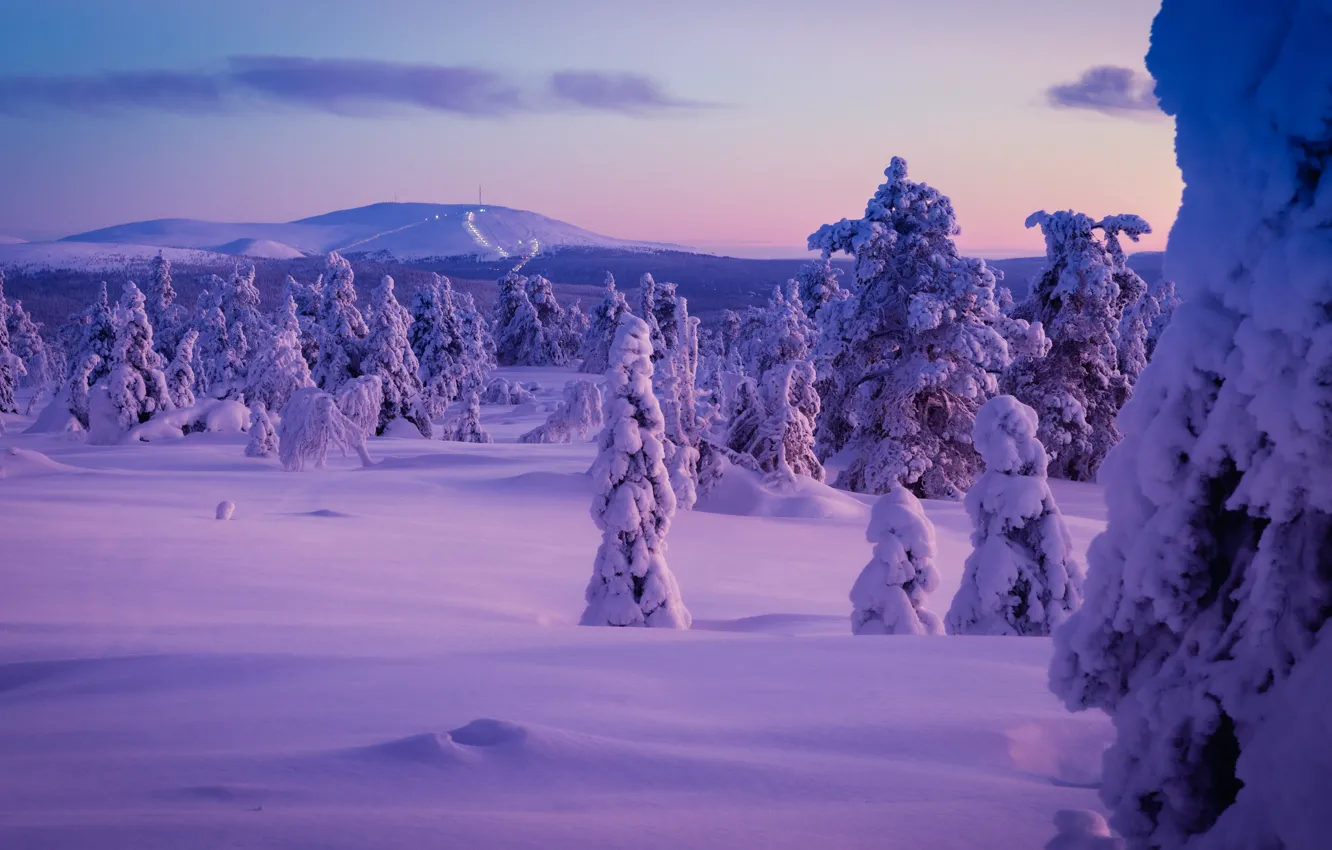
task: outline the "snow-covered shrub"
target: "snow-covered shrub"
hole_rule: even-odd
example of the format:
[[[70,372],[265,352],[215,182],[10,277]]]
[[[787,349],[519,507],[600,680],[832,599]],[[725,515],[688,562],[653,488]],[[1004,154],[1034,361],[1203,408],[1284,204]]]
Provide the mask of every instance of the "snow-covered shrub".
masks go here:
[[[492,323],[495,340],[497,362],[502,366],[524,365],[529,366],[549,365],[555,362],[556,353],[552,349],[535,307],[529,298],[526,278],[512,272],[499,280],[499,290],[492,312]]]
[[[1037,439],[1038,421],[1035,411],[1007,395],[993,397],[978,411],[973,438],[987,468],[965,497],[965,506],[973,524],[973,551],[966,561],[962,582],[945,619],[951,634],[1046,636],[1082,604],[1083,573],[1072,552],[1071,537],[1048,485],[1046,451]]]
[[[1316,777],[1326,777],[1327,703],[1297,685],[1329,680],[1328,619],[1332,612],[1332,376],[1332,230],[1328,230],[1332,139],[1332,64],[1326,60],[1332,22],[1326,0],[1163,0],[1147,60],[1163,110],[1176,118],[1176,154],[1186,188],[1166,252],[1165,269],[1183,299],[1118,420],[1124,436],[1101,467],[1108,511],[1107,529],[1091,545],[1086,604],[1055,635],[1050,687],[1071,709],[1101,708],[1113,719],[1117,737],[1105,756],[1101,797],[1112,811],[1111,824],[1134,848],[1317,848],[1327,837],[1308,828],[1326,814]],[[1299,793],[1283,801],[1278,784]],[[1266,761],[1271,772],[1246,773]]]
[[[311,376],[317,386],[327,392],[336,393],[347,381],[359,376],[363,342],[370,330],[356,305],[357,295],[354,284],[354,273],[349,262],[333,251],[327,257],[328,277],[323,289],[322,302],[323,312],[318,327],[318,357],[311,371]]]
[[[1037,356],[1019,358],[1003,377],[1002,388],[1035,410],[1040,420],[1039,438],[1049,454],[1051,476],[1090,482],[1108,450],[1120,439],[1114,418],[1132,391],[1132,381],[1120,371],[1118,346],[1145,345],[1145,327],[1126,328],[1132,336],[1121,336],[1121,323],[1126,305],[1136,303],[1147,291],[1146,285],[1126,264],[1117,236],[1122,232],[1134,239],[1152,231],[1138,216],[1122,215],[1099,220],[1071,211],[1035,212],[1026,220],[1027,227],[1039,226],[1045,237],[1049,267],[1035,284],[1028,299],[1013,310],[1013,316],[1042,324],[1050,350]]]
[[[564,388],[563,399],[544,424],[520,436],[519,443],[570,443],[573,439],[586,440],[590,432],[601,427],[603,419],[601,388],[593,381],[584,379],[568,382]]]
[[[516,405],[536,402],[536,396],[520,382],[500,377],[494,377],[488,382],[479,398],[480,404],[493,405]]]
[[[382,392],[382,404],[375,433],[381,434],[392,419],[403,419],[410,423],[426,438],[432,437],[431,423],[421,401],[422,385],[418,372],[419,362],[410,345],[409,332],[411,316],[395,297],[393,277],[385,275],[372,294],[368,335],[365,339],[360,367],[362,374],[380,377]]]
[[[105,381],[117,428],[123,434],[158,412],[172,409],[173,405],[168,394],[166,378],[162,371],[158,356],[153,349],[152,329],[144,309],[144,297],[133,282],[127,282],[116,312],[116,343],[111,370]],[[110,434],[102,434],[98,440],[112,441]]]
[[[617,332],[621,315],[631,312],[625,296],[616,289],[614,278],[608,271],[605,280],[605,293],[602,300],[592,312],[589,326],[584,336],[581,351],[582,362],[578,370],[584,373],[603,374],[609,366],[609,354]]]
[[[492,443],[492,436],[485,431],[481,423],[480,412],[480,403],[477,392],[470,390],[465,393],[462,402],[462,407],[458,416],[446,429],[446,439],[457,442],[478,443]]]
[[[245,452],[246,456],[258,458],[274,456],[278,451],[278,437],[265,404],[261,400],[251,403],[250,412],[249,440]]]
[[[195,358],[195,346],[199,335],[197,330],[190,329],[182,337],[164,374],[167,384],[167,394],[175,408],[191,408],[196,402],[195,390],[196,380],[192,364]]]
[[[636,316],[622,316],[606,379],[606,425],[599,436],[597,457],[591,469],[595,491],[591,512],[602,538],[585,596],[587,604],[580,621],[582,625],[632,626],[688,628],[692,620],[682,601],[677,583],[665,561],[666,536],[677,505],[664,463],[664,423],[652,386],[652,344],[648,325]]]
[[[852,633],[858,635],[936,635],[944,633],[940,617],[925,607],[926,597],[938,587],[939,575],[933,563],[936,550],[935,531],[918,499],[904,488],[898,486],[878,499],[872,507],[866,538],[874,547],[872,558],[859,575],[850,593],[853,610],[851,618]]]
[[[280,411],[296,391],[313,385],[311,374],[300,349],[300,325],[294,300],[288,296],[276,324],[263,347],[252,360],[247,374],[246,398],[250,403],[260,402],[267,410]]]
[[[307,467],[324,468],[329,447],[355,451],[365,467],[373,465],[365,446],[365,430],[341,411],[334,397],[313,387],[307,387],[296,392],[281,412],[278,429],[279,445],[279,459],[286,471],[302,471]]]
[[[995,325],[1002,320],[995,294],[995,277],[983,261],[961,257],[952,238],[960,232],[949,198],[927,185],[909,181],[905,160],[894,158],[862,218],[824,226],[810,237],[809,247],[830,254],[841,250],[855,255],[855,288],[828,343],[836,351],[825,358],[843,373],[837,383],[844,390],[822,399],[829,418],[846,424],[845,445],[855,451],[850,464],[840,473],[836,486],[862,492],[884,493],[900,483],[924,498],[955,498],[969,487],[980,464],[970,438],[976,410],[997,390],[997,375],[1010,365],[1009,347]]]

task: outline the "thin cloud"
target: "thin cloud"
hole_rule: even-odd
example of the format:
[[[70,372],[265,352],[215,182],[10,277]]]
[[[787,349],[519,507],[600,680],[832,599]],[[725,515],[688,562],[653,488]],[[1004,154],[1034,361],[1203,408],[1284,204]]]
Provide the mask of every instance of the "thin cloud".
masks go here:
[[[1047,102],[1051,107],[1090,110],[1117,116],[1135,115],[1141,116],[1162,114],[1154,92],[1155,82],[1151,77],[1128,68],[1112,66],[1096,66],[1085,71],[1077,81],[1053,86],[1046,90]]]
[[[403,63],[356,59],[323,59],[283,56],[240,56],[230,58],[225,69],[217,72],[143,71],[41,77],[27,76],[0,77],[0,113],[21,114],[57,110],[94,114],[133,109],[183,113],[217,113],[276,106],[344,115],[368,115],[412,109],[471,117],[498,117],[523,113],[598,111],[633,116],[697,108],[708,105],[669,95],[657,81],[644,75],[618,72],[562,71],[527,87],[496,71],[477,67]]]

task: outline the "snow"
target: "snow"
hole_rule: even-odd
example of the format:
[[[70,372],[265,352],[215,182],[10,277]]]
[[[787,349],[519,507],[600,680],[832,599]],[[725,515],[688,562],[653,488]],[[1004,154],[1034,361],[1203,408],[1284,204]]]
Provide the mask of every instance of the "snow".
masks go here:
[[[298,259],[306,256],[304,252],[292,246],[270,239],[241,238],[218,246],[211,249],[219,253],[249,257],[269,259]]]
[[[614,848],[711,848],[910,847],[1032,850],[1050,841],[1059,809],[1099,809],[1094,788],[1111,727],[1097,712],[1070,715],[1045,691],[1048,639],[852,637],[847,592],[872,552],[864,537],[869,502],[808,480],[807,488],[843,499],[855,515],[799,518],[684,512],[672,520],[669,557],[694,619],[691,631],[575,627],[599,534],[588,515],[594,444],[522,445],[515,440],[546,416],[481,407],[495,445],[372,437],[373,468],[332,452],[327,469],[285,475],[274,461],[244,457],[244,434],[195,434],[163,443],[92,447],[63,435],[22,435],[22,416],[0,438],[0,463],[12,445],[89,474],[28,477],[17,488],[0,481],[0,623],[0,753],[0,846],[153,850],[224,847],[359,847]],[[924,501],[938,536],[936,611],[958,588],[971,525],[959,503]],[[1080,555],[1104,521],[1096,485],[1052,482]],[[572,371],[506,368],[499,375],[541,387],[537,398],[553,406]],[[238,505],[232,522],[213,519],[222,500]]]
[[[0,243],[0,267],[22,270],[65,269],[90,272],[103,271],[123,271],[127,265],[145,265],[160,253],[174,264],[204,266],[222,265],[234,261],[232,257],[207,250],[185,249],[144,244],[114,242],[104,243],[60,241],[56,242]]]

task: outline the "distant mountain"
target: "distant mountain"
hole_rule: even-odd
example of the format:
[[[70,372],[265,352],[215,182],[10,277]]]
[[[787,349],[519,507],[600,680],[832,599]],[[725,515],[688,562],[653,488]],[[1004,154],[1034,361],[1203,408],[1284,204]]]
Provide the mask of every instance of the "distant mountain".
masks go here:
[[[680,250],[680,246],[611,238],[531,212],[492,206],[409,203],[381,203],[284,223],[223,223],[186,219],[165,219],[120,225],[65,237],[61,242],[130,244],[201,250],[224,254],[282,259],[338,251],[347,255],[402,261],[468,256],[500,260],[534,255],[565,247],[640,250]]]

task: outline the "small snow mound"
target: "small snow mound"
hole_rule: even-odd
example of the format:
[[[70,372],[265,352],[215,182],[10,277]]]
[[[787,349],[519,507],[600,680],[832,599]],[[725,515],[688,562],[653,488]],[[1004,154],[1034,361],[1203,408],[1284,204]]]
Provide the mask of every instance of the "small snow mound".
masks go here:
[[[425,764],[450,764],[458,762],[461,752],[448,733],[422,733],[372,746],[360,752],[392,761]]]
[[[796,614],[774,613],[727,620],[692,620],[691,630],[783,635],[781,636],[844,634],[846,617],[839,615]]]
[[[294,246],[268,239],[241,238],[210,249],[217,253],[265,259],[298,259],[306,255]]]
[[[852,496],[811,478],[799,476],[788,486],[774,486],[764,481],[758,473],[736,466],[725,469],[724,476],[697,501],[696,510],[717,514],[790,518],[866,520],[869,508]]]
[[[385,426],[382,437],[386,437],[421,440],[427,439],[414,424],[405,419],[399,418],[392,418]]]
[[[6,451],[0,453],[0,480],[53,474],[78,471],[77,467],[72,467],[53,460],[43,453],[11,447]]]
[[[1089,736],[1085,727],[1072,721],[1043,721],[1023,724],[1007,730],[1008,755],[1017,769],[1049,778],[1053,785],[1094,788],[1100,786],[1102,755],[1111,742],[1107,736]]]
[[[458,744],[471,747],[491,747],[524,742],[528,736],[528,730],[520,725],[505,721],[486,718],[480,718],[450,732],[449,737]]]
[[[223,501],[218,504],[216,511],[216,518],[219,520],[229,520],[233,518],[235,509],[235,504],[230,501]]]
[[[207,399],[191,407],[161,412],[147,421],[131,428],[125,438],[127,442],[151,442],[169,439],[179,439],[189,434],[201,432],[238,434],[248,430],[250,419],[250,410],[243,404],[234,400]]]
[[[1124,840],[1113,835],[1103,816],[1095,811],[1066,809],[1056,812],[1053,821],[1058,834],[1045,845],[1045,850],[1123,850],[1126,846]]]
[[[299,515],[305,516],[325,518],[349,518],[353,515],[346,513],[330,509],[319,509],[307,512]]]

